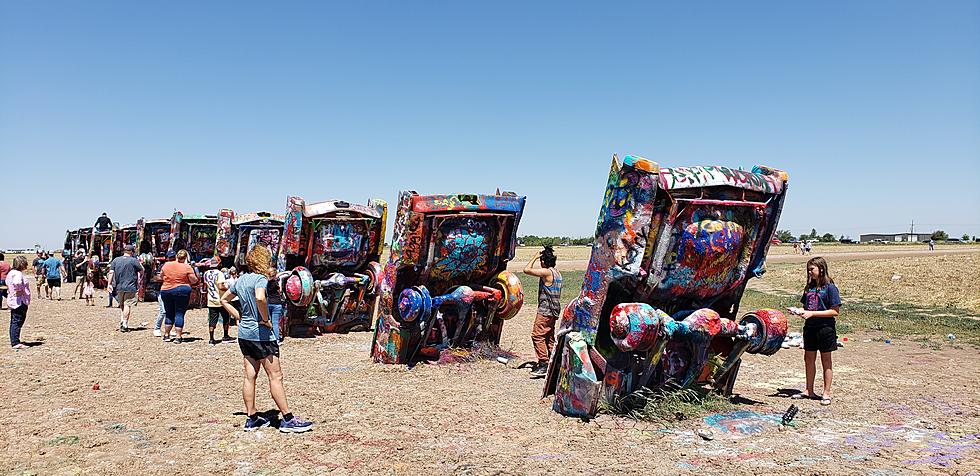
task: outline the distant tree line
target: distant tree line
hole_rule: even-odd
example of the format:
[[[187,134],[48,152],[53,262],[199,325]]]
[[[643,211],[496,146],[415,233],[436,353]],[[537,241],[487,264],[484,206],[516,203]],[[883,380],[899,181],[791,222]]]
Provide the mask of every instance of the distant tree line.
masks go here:
[[[548,245],[553,246],[582,245],[591,245],[594,241],[594,237],[573,238],[565,236],[546,236],[526,235],[518,238],[519,242],[522,246],[544,246]]]
[[[801,235],[797,238],[789,230],[777,230],[776,234],[776,238],[783,242],[789,242],[797,239],[801,241],[835,242],[838,241],[846,242],[847,237],[842,235],[838,238],[828,232],[819,236],[815,229],[811,229],[810,233]],[[944,230],[936,230],[931,235],[931,239],[938,241],[944,241],[950,238]],[[971,236],[967,234],[962,234],[962,241],[971,241]],[[972,236],[972,241],[976,241],[976,237]]]

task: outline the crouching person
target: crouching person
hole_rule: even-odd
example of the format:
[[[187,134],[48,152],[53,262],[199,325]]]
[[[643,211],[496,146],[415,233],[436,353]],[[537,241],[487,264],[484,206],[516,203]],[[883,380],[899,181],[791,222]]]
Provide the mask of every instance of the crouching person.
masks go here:
[[[269,379],[271,395],[282,415],[279,431],[284,432],[304,432],[312,429],[312,423],[293,415],[288,406],[279,356],[279,347],[273,328],[268,307],[267,288],[268,280],[275,276],[271,268],[271,256],[267,248],[258,244],[245,256],[249,272],[241,275],[221,296],[221,304],[228,313],[238,320],[238,341],[244,360],[243,398],[248,418],[244,426],[246,432],[270,425],[270,421],[257,413],[255,404],[257,375],[261,365]],[[241,312],[230,303],[236,296]]]

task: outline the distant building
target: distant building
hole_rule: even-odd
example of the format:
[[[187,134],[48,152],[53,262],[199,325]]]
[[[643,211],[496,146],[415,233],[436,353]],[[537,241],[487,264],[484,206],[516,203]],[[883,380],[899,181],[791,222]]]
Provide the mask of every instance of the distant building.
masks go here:
[[[896,234],[864,234],[860,235],[860,243],[867,243],[876,241],[895,242],[928,242],[931,237],[931,233],[900,233]]]

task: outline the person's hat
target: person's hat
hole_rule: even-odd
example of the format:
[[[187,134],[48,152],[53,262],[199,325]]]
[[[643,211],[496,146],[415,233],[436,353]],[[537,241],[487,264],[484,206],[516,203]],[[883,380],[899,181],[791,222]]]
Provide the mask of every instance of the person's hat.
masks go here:
[[[123,248],[125,252],[133,252],[135,249],[134,245],[130,244],[125,244]]]
[[[168,250],[166,254],[167,259],[168,258],[172,258],[176,257],[176,251],[172,250]]]

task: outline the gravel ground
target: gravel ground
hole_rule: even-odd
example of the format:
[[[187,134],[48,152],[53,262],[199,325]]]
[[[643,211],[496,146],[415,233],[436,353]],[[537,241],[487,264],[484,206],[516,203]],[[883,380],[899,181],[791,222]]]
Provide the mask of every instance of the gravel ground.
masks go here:
[[[670,429],[604,415],[587,423],[551,412],[550,399],[540,399],[541,383],[514,366],[533,355],[528,337],[533,316],[527,308],[504,327],[503,345],[521,356],[505,365],[492,361],[455,365],[385,366],[369,361],[370,332],[289,340],[281,349],[289,402],[297,414],[316,422],[312,433],[283,435],[272,429],[249,433],[242,432],[241,359],[237,344],[206,346],[206,311],[190,311],[188,327],[195,341],[181,345],[163,344],[147,330],[118,334],[116,311],[72,301],[53,302],[34,299],[22,338],[39,343],[26,350],[0,352],[0,420],[7,437],[0,439],[0,473],[13,474],[416,474],[424,472],[462,474],[625,474],[977,474],[980,470],[980,395],[980,352],[948,342],[938,352],[909,341],[880,342],[877,335],[853,335],[836,355],[835,400],[828,408],[814,401],[791,401],[787,396],[803,384],[802,350],[785,349],[770,357],[747,356],[736,384],[737,410],[682,422]],[[801,406],[793,426],[781,430],[776,421],[792,402]],[[258,404],[261,411],[274,409],[264,377],[259,377]],[[131,322],[151,322],[157,306],[141,302]],[[696,435],[702,429],[710,440]]]

